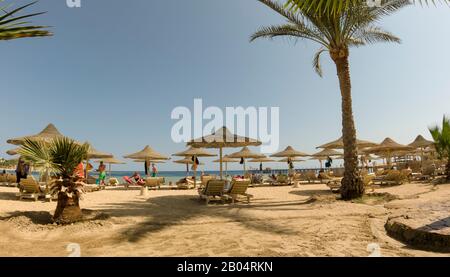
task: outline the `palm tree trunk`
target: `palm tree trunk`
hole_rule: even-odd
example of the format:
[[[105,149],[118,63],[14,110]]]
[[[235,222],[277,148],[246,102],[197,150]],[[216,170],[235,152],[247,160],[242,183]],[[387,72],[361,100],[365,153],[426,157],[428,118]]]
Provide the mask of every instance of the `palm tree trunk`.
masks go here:
[[[450,157],[448,157],[447,162],[445,174],[446,174],[446,178],[449,182],[450,180]]]
[[[356,133],[353,115],[352,105],[350,72],[348,59],[349,55],[348,49],[339,49],[337,50],[331,50],[330,54],[336,65],[338,78],[339,78],[342,102],[342,130],[344,149],[344,164],[345,168],[344,177],[342,181],[341,195],[344,200],[348,200],[360,197],[364,194],[364,184],[358,172],[358,160],[356,142]]]
[[[74,223],[82,219],[82,213],[79,204],[79,196],[74,194],[70,199],[66,194],[67,193],[60,192],[58,196],[57,208],[56,208],[53,219],[57,224],[69,224]]]

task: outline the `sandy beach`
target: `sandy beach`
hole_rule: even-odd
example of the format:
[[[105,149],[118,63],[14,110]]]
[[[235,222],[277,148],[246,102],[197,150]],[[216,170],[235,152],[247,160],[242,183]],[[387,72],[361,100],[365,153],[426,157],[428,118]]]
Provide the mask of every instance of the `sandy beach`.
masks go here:
[[[56,203],[25,201],[18,201],[15,195],[18,189],[0,187],[0,245],[9,247],[0,247],[0,256],[68,256],[67,244],[78,243],[81,247],[81,256],[308,256],[369,256],[367,245],[373,243],[380,244],[382,256],[450,256],[447,254],[416,250],[388,236],[384,228],[387,218],[404,207],[410,210],[428,201],[450,199],[450,185],[410,184],[377,190],[376,193],[389,193],[389,197],[369,197],[355,203],[338,201],[324,184],[303,185],[299,188],[287,187],[270,187],[252,188],[248,191],[255,196],[251,204],[239,203],[235,205],[214,203],[207,206],[199,200],[196,191],[150,191],[147,197],[141,197],[138,190],[125,190],[121,187],[109,188],[103,191],[85,194],[80,206],[92,214],[92,220],[68,226],[57,226],[50,224],[49,212],[53,213]]]

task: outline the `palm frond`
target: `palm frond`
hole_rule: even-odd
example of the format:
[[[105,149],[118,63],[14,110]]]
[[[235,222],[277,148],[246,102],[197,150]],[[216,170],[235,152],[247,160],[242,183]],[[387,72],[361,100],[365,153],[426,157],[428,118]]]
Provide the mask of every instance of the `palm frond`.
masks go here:
[[[317,51],[316,53],[313,60],[313,65],[315,70],[317,74],[321,77],[323,76],[323,74],[320,61],[320,56],[322,53],[327,51],[326,49],[322,48]]]
[[[34,17],[45,13],[43,12],[34,13],[17,16],[19,12],[37,3],[36,1],[19,7],[9,12],[7,11],[8,7],[4,7],[0,8],[4,13],[4,14],[0,16],[0,40],[9,40],[21,38],[38,37],[44,37],[53,35],[50,31],[46,30],[49,26],[38,26],[40,25],[24,26],[25,25],[31,23],[27,21],[26,22],[21,20],[30,18]]]
[[[38,168],[44,172],[51,172],[55,170],[57,166],[53,162],[49,151],[49,147],[42,141],[38,141],[34,140],[26,139],[23,144],[19,149],[18,153],[26,160],[31,162],[36,168]]]
[[[319,14],[325,14],[327,15],[338,14],[351,8],[358,5],[367,5],[368,0],[287,0],[285,5],[289,10],[294,11],[298,11],[299,9],[303,9],[312,10]],[[448,4],[450,1],[448,0],[412,0],[409,2],[416,4],[425,5],[429,5],[433,4],[442,3]],[[396,0],[382,0],[381,5],[391,2]],[[316,3],[320,1],[320,5]]]
[[[53,141],[50,146],[50,154],[52,157],[52,161],[56,166],[56,167],[63,178],[68,178],[72,176],[77,165],[87,158],[88,149],[90,145],[86,144],[81,145],[71,139],[65,137],[63,138],[58,138]]]
[[[361,31],[357,37],[362,40],[369,44],[371,44],[381,42],[388,42],[401,43],[401,39],[397,37],[389,32],[382,29],[378,27],[369,27],[362,30]]]

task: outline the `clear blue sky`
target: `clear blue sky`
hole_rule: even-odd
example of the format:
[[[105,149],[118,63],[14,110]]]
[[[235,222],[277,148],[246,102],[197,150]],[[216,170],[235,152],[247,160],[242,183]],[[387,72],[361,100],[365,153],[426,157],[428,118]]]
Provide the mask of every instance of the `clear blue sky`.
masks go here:
[[[55,37],[1,42],[2,63],[0,74],[2,80],[0,118],[0,156],[6,157],[5,151],[13,146],[5,144],[8,138],[36,133],[52,121],[65,135],[81,140],[89,140],[97,149],[111,152],[119,157],[138,150],[149,144],[161,153],[171,154],[184,149],[184,145],[172,143],[169,135],[174,121],[169,117],[173,108],[180,105],[192,107],[194,98],[203,98],[205,105],[224,106],[280,106],[281,127],[281,146],[292,145],[299,150],[312,153],[318,145],[340,137],[340,97],[335,70],[328,56],[323,56],[325,78],[319,78],[312,69],[312,58],[318,46],[309,42],[294,43],[281,39],[249,43],[248,37],[260,26],[283,22],[282,18],[255,0],[129,0],[83,0],[81,9],[68,9],[64,0],[41,0],[32,10],[49,12],[33,21],[53,26]],[[443,115],[450,110],[449,75],[450,53],[450,8],[443,5],[438,7],[411,7],[383,21],[383,26],[403,39],[402,45],[382,44],[355,49],[351,53],[351,68],[355,117],[359,138],[381,142],[387,135],[401,143],[409,143],[420,133],[429,138],[427,127],[441,121]],[[160,166],[160,170],[184,170],[183,166],[169,164]],[[131,163],[118,169],[142,168]],[[206,169],[216,169],[216,165],[207,165]],[[16,0],[16,4],[28,2]]]

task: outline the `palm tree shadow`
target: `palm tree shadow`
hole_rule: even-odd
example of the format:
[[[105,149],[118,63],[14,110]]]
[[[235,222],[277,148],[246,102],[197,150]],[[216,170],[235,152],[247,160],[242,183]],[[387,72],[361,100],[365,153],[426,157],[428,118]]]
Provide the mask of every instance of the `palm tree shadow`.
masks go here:
[[[8,216],[0,217],[0,221],[4,221],[20,217],[24,217],[30,220],[33,224],[40,225],[48,225],[53,223],[52,216],[49,212],[39,211],[24,211],[26,212],[21,211],[17,211],[15,212],[10,212]]]
[[[0,200],[15,201],[17,201],[18,197],[17,197],[16,193],[12,192],[1,192],[0,195]]]
[[[265,204],[222,205],[213,204],[207,206],[201,201],[192,196],[186,195],[177,195],[175,196],[164,196],[152,198],[143,203],[138,201],[123,203],[117,203],[107,204],[104,210],[96,210],[110,215],[112,217],[128,217],[141,216],[145,218],[144,221],[125,229],[118,235],[118,239],[133,242],[137,242],[147,235],[163,230],[172,226],[180,225],[191,220],[189,225],[222,224],[231,222],[235,222],[251,229],[281,235],[296,235],[298,232],[274,223],[269,220],[248,215],[240,212],[253,207],[263,207]],[[303,203],[292,203],[269,203],[266,207],[289,205],[297,205]],[[208,218],[206,222],[202,218]]]

